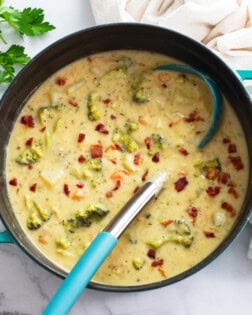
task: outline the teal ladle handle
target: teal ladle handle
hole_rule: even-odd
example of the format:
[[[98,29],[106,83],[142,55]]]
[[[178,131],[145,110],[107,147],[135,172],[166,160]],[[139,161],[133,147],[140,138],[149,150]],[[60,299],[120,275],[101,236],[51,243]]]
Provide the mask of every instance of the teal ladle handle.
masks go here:
[[[68,314],[73,305],[77,299],[108,255],[116,245],[118,241],[113,235],[107,232],[100,232],[97,236],[87,249],[84,255],[82,256],[66,278],[59,289],[51,300],[42,314],[45,315],[64,315]]]
[[[185,65],[181,64],[169,64],[165,65],[161,65],[153,69],[159,71],[166,70],[175,71],[185,73],[193,74],[198,76],[203,79],[204,82],[206,83],[210,90],[213,98],[213,113],[212,120],[210,126],[208,130],[198,145],[198,148],[201,149],[211,140],[218,128],[222,116],[223,108],[223,101],[221,93],[215,82],[210,79],[204,74],[201,72],[190,66]]]

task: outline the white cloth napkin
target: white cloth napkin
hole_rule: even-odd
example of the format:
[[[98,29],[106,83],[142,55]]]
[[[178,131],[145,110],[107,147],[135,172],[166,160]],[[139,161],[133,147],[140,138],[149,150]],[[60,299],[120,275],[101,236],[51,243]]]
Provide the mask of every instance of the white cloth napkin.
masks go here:
[[[223,59],[234,69],[247,69],[252,70],[252,0],[90,0],[94,17],[97,24],[103,24],[117,22],[138,22],[156,25],[175,30],[204,43],[208,47],[214,51],[219,57]],[[251,239],[248,253],[248,257],[252,260],[252,237]],[[249,91],[252,91],[252,81],[247,83]]]

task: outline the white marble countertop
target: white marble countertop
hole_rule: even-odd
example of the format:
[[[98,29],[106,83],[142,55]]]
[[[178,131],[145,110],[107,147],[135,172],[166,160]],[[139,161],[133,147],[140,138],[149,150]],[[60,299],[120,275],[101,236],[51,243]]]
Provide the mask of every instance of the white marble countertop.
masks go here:
[[[190,277],[178,283],[157,290],[135,293],[113,293],[97,291],[87,289],[82,295],[74,306],[70,314],[75,315],[155,315],[238,315],[252,314],[252,261],[247,260],[247,250],[252,232],[252,226],[249,225],[223,254],[207,267]],[[0,315],[39,315],[59,286],[62,280],[47,271],[34,262],[15,245],[5,244],[0,244]],[[52,42],[72,32],[95,25],[88,0],[63,0],[59,1],[45,0],[22,0],[16,1],[6,0],[5,4],[21,8],[29,6],[44,8],[47,20],[56,26],[56,30],[39,39],[25,39],[23,43],[26,48],[27,53],[33,56]],[[22,41],[15,36],[15,41]]]

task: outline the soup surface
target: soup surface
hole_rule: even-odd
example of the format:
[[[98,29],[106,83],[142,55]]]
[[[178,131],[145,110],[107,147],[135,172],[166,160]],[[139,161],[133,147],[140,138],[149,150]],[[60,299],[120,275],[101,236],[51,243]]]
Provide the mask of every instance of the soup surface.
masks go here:
[[[148,205],[128,228],[120,239],[118,245],[96,274],[94,280],[105,284],[122,285],[139,285],[162,280],[175,276],[197,264],[214,250],[227,235],[238,215],[246,191],[248,168],[247,151],[242,129],[231,107],[224,101],[224,112],[220,128],[212,140],[200,151],[197,146],[209,127],[213,109],[212,98],[208,89],[200,79],[194,76],[168,71],[153,71],[154,66],[176,62],[172,59],[155,53],[139,51],[113,51],[90,56],[77,61],[58,71],[40,86],[27,102],[15,123],[8,146],[6,165],[9,197],[15,213],[28,236],[47,257],[68,272],[88,246],[98,232],[102,230],[121,208],[151,176],[164,169],[170,174],[166,186],[155,200]]]

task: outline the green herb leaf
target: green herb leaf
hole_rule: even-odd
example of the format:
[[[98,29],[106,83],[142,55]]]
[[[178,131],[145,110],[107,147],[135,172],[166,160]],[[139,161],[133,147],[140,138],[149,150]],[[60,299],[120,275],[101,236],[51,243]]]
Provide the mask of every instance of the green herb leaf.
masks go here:
[[[24,65],[30,60],[29,56],[26,55],[24,51],[24,47],[17,45],[13,45],[5,52],[0,52],[0,65],[2,68],[2,70],[0,70],[0,83],[7,83],[11,82],[15,75],[15,70],[14,66],[17,65]]]

